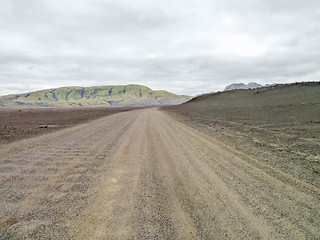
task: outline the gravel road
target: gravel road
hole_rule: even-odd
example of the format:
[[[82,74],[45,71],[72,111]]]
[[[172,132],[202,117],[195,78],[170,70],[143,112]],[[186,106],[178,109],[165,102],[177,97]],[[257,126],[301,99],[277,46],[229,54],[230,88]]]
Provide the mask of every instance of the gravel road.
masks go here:
[[[152,108],[121,113],[53,133],[0,146],[0,239],[320,239],[320,188],[297,179],[256,159],[239,152],[202,133],[179,122],[157,108]]]

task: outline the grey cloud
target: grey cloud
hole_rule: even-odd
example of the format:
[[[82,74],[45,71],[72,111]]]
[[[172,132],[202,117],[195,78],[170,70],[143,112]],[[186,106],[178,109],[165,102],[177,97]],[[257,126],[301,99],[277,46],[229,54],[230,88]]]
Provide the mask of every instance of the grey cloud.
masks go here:
[[[310,80],[320,80],[320,25],[319,16],[320,2],[316,0],[299,1],[295,0],[264,0],[260,1],[248,0],[241,1],[233,0],[220,1],[216,0],[152,1],[142,0],[133,1],[123,0],[80,0],[76,1],[48,0],[9,0],[0,2],[0,95],[16,92],[24,92],[44,88],[71,85],[81,85],[85,86],[135,83],[147,85],[152,88],[168,90],[183,94],[193,94],[224,89],[225,85],[235,82],[245,82],[254,81],[265,83]]]

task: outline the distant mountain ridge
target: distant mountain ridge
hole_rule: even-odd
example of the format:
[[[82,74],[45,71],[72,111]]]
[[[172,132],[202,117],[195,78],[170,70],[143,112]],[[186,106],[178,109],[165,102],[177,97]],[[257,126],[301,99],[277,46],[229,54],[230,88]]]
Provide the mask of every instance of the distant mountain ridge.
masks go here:
[[[253,89],[263,87],[263,85],[261,85],[255,82],[251,82],[247,84],[241,83],[235,83],[227,86],[224,90],[225,91],[227,91],[237,89]]]
[[[0,97],[0,107],[61,107],[84,106],[136,106],[159,105],[169,105],[182,103],[190,99],[192,97],[177,95],[163,90],[155,91],[145,86],[131,84],[133,85],[120,85],[96,87],[65,87],[43,90],[21,94],[14,94]]]

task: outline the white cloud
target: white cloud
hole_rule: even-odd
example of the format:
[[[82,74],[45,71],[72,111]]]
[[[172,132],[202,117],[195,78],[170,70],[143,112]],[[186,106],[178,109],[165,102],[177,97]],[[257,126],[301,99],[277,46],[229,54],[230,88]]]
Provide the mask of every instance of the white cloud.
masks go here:
[[[253,56],[261,55],[262,54],[266,51],[266,47],[256,42],[247,35],[233,34],[235,35],[224,35],[223,37],[219,38],[218,39],[218,45],[217,49],[223,54],[233,54],[246,57]]]
[[[156,0],[152,1],[144,0],[80,0],[76,1],[54,0],[8,0],[0,2],[0,94],[29,91],[49,87],[72,85],[81,85],[85,86],[135,83],[142,84],[158,89],[165,89],[184,94],[192,94],[223,89],[225,85],[235,82],[243,82],[256,81],[262,83],[283,82],[295,80],[320,79],[320,72],[318,67],[320,63],[320,25],[319,16],[320,2],[316,0],[306,0],[302,2],[297,0],[227,0],[223,1],[213,0]]]

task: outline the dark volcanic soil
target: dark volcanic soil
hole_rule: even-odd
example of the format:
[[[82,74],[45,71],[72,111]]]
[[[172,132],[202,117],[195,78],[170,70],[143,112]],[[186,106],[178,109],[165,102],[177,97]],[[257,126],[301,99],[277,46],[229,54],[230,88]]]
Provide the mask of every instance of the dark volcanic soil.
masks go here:
[[[41,108],[19,109],[0,109],[0,144],[4,144],[48,133],[89,121],[95,119],[117,113],[131,110],[136,108],[123,107],[115,108],[94,107],[92,108]]]
[[[197,98],[179,106],[173,106],[164,109],[188,125],[198,129],[243,152],[258,158],[261,161],[279,169],[299,179],[306,181],[319,187],[320,183],[320,82],[315,82],[311,83],[302,83],[248,90],[236,90],[205,95]]]
[[[0,146],[0,239],[24,240],[69,239],[81,240],[96,239],[120,240],[135,239],[236,239],[266,239],[319,239],[320,203],[319,199],[320,189],[303,181],[297,179],[275,167],[267,166],[258,158],[251,157],[221,143],[215,139],[183,124],[157,108],[119,113],[63,130]]]
[[[137,110],[101,108],[55,109],[5,110],[1,112],[1,131],[13,134],[3,140],[0,149],[0,239],[205,239],[320,239],[320,187],[319,161],[320,111],[320,84],[300,84],[255,90],[234,91],[201,97],[181,106],[169,107],[166,112],[158,108],[141,109]],[[43,133],[47,134],[14,142],[13,141]],[[89,120],[114,113],[119,113],[91,121]],[[60,131],[47,133],[61,128],[66,128]],[[67,128],[86,121],[87,123]]]

